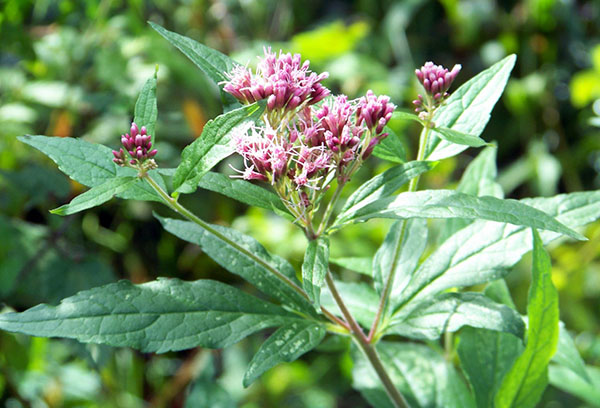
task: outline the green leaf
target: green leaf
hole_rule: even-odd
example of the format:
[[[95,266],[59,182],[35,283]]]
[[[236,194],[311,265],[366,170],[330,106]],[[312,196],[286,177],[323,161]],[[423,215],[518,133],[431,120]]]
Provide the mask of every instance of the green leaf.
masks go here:
[[[62,337],[73,338],[86,343],[97,343],[120,347],[131,347],[146,352],[166,352],[196,347],[219,348],[230,346],[251,334],[265,328],[283,325],[298,320],[294,315],[277,306],[258,299],[220,282],[206,280],[186,282],[175,279],[160,279],[153,282],[137,285],[124,281],[84,291],[63,300],[58,306],[40,305],[20,313],[0,314],[0,329],[42,337]]]
[[[363,282],[350,282],[336,281],[335,284],[337,289],[351,314],[355,317],[356,321],[364,327],[370,327],[376,314],[379,303],[379,297],[372,287]],[[338,316],[343,316],[331,294],[327,287],[322,289],[321,298],[321,305],[325,307]]]
[[[487,221],[478,220],[457,232],[449,238],[425,259],[413,276],[410,283],[403,292],[398,304],[403,305],[412,299],[417,300],[440,292],[449,288],[470,286],[496,280],[506,275],[509,269],[519,261],[523,255],[533,249],[529,231],[526,227]],[[569,227],[573,228],[585,225],[600,218],[600,191],[574,193],[547,198],[524,199],[522,202],[547,213]],[[541,235],[545,243],[549,243],[562,235],[544,230]]]
[[[222,90],[221,82],[227,80],[225,73],[231,72],[234,67],[238,64],[226,55],[218,51],[204,45],[192,39],[170,31],[157,24],[152,22],[148,22],[152,28],[173,45],[177,48],[187,57],[216,84],[221,88],[221,97],[226,111],[240,105],[235,98]]]
[[[424,190],[424,191],[400,193],[396,196],[384,198],[363,206],[360,202],[350,210],[342,215],[340,222],[356,221],[363,221],[373,218],[389,218],[398,219],[421,218],[453,218],[484,219],[492,221],[503,222],[558,232],[579,240],[585,240],[586,238],[557,221],[545,213],[516,200],[507,199],[503,200],[488,196],[482,197],[476,197],[450,190]]]
[[[393,120],[397,119],[402,120],[409,120],[417,122],[421,124],[425,123],[418,117],[419,116],[413,113],[405,111],[403,111],[397,110],[393,112],[392,119]]]
[[[212,172],[207,172],[199,181],[198,186],[204,189],[219,193],[248,205],[271,210],[276,209],[283,213],[289,213],[279,197],[273,192],[244,180],[238,179],[234,179],[220,173]]]
[[[487,297],[479,293],[442,293],[414,305],[411,312],[399,319],[393,320],[385,331],[386,334],[396,334],[407,337],[423,340],[427,339],[432,340],[438,339],[444,332],[454,332],[465,326],[481,328],[509,333],[520,338],[523,337],[525,327],[521,316],[513,309],[507,306],[496,303]]]
[[[266,294],[278,299],[284,305],[310,315],[317,316],[310,302],[289,285],[291,284],[298,286],[294,268],[285,260],[279,257],[271,255],[254,239],[235,230],[217,225],[210,225],[210,230],[204,229],[195,223],[156,216],[166,230],[182,239],[200,246],[204,252],[224,268],[248,281]],[[287,284],[275,274],[283,274],[287,280]]]
[[[296,321],[281,327],[264,342],[250,363],[244,376],[243,382],[244,388],[250,385],[266,371],[280,363],[294,361],[307,352],[319,345],[326,333],[324,326],[314,322],[308,321]]]
[[[476,137],[480,136],[489,120],[493,108],[503,91],[516,60],[516,55],[510,55],[474,77],[452,93],[443,106],[435,112],[433,120],[436,126],[447,128]],[[433,134],[428,141],[425,156],[426,160],[439,160],[453,156],[465,150],[468,147],[443,140]]]
[[[388,127],[384,127],[384,132],[390,134],[378,143],[373,150],[373,155],[381,159],[397,163],[406,163],[406,151],[404,146],[397,134]]]
[[[545,252],[542,241],[537,231],[533,229],[533,253],[532,280],[528,300],[528,319],[527,342],[524,352],[519,356],[505,377],[495,397],[495,406],[499,408],[512,407],[526,408],[535,406],[539,400],[548,383],[548,365],[557,348],[559,333],[559,319],[558,294],[552,283],[551,276],[551,261],[549,255]]]
[[[213,377],[212,372],[210,376],[202,374],[193,384],[190,392],[185,401],[184,408],[208,407],[213,408],[236,408],[236,403],[223,387],[218,384]],[[208,364],[214,364],[211,360]],[[205,367],[204,371],[207,371]]]
[[[585,364],[580,355],[571,337],[564,324],[565,323],[559,322],[559,336],[557,350],[552,359],[553,362],[570,370],[576,375],[586,382],[591,383],[591,380],[585,369]]]
[[[462,369],[469,382],[474,393],[478,408],[488,408],[493,407],[494,397],[505,375],[511,367],[516,358],[523,352],[523,346],[521,340],[511,334],[483,329],[477,329],[470,327],[464,327],[461,331],[457,351]]]
[[[151,139],[153,146],[155,141],[155,127],[158,113],[156,93],[157,79],[157,73],[155,72],[154,76],[146,81],[140,93],[136,102],[134,114],[134,121],[140,129],[145,126],[148,134],[153,138]]]
[[[320,296],[321,288],[325,282],[325,277],[328,271],[329,265],[329,240],[325,235],[310,241],[307,248],[302,266],[302,281],[304,289],[318,311],[320,308]]]
[[[562,390],[577,397],[594,407],[600,407],[600,368],[593,366],[586,366],[586,375],[590,378],[591,382],[588,382],[568,368],[564,366],[549,365],[549,383]]]
[[[195,191],[200,180],[207,172],[219,162],[234,152],[233,137],[236,132],[246,133],[250,124],[259,119],[264,109],[264,103],[256,103],[242,107],[221,115],[205,124],[201,136],[185,148],[182,153],[182,160],[177,168],[173,177],[173,186],[176,191],[182,193],[191,193]]]
[[[376,347],[385,368],[393,383],[405,397],[412,408],[474,408],[475,404],[467,387],[452,365],[447,363],[443,357],[424,345],[394,342],[395,343],[379,342]],[[389,399],[377,375],[365,356],[355,345],[352,350],[353,368],[353,387],[358,390],[373,407],[382,408],[393,408],[394,406]]]
[[[110,200],[116,195],[130,188],[137,180],[137,178],[131,177],[118,177],[109,180],[102,184],[91,188],[91,189],[77,196],[69,203],[50,211],[51,213],[64,216],[82,211],[102,204]]]
[[[393,310],[404,289],[410,280],[426,247],[428,232],[426,219],[410,219],[396,222],[392,225],[381,246],[374,256],[372,268],[375,288],[381,296],[390,274],[394,271],[394,280],[391,285],[387,309]]]
[[[334,264],[346,269],[362,274],[369,276],[372,276],[372,258],[368,257],[341,257],[339,258],[330,258],[329,260],[330,264]]]
[[[471,135],[451,129],[442,127],[435,127],[433,130],[434,134],[443,140],[456,144],[464,146],[475,147],[480,147],[488,144],[487,142],[479,137]]]
[[[361,185],[346,201],[338,217],[341,220],[358,209],[383,198],[390,197],[401,187],[415,177],[433,168],[434,163],[430,162],[411,161],[391,168],[382,173],[377,175]]]

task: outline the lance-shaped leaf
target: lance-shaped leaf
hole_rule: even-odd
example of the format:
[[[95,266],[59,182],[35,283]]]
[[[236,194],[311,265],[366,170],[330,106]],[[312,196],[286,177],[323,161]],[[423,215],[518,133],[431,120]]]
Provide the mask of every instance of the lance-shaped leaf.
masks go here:
[[[17,138],[21,141],[37,149],[52,159],[58,166],[60,170],[76,181],[88,187],[98,186],[115,177],[134,177],[137,173],[134,169],[118,167],[112,160],[113,156],[111,148],[98,144],[93,144],[77,138],[65,138],[27,135]],[[124,192],[120,193],[118,197],[126,199],[161,201],[159,197],[146,182],[139,180]],[[164,181],[158,176],[155,169],[149,173],[164,187]]]
[[[156,90],[157,82],[157,73],[155,72],[154,76],[146,81],[140,93],[136,102],[134,114],[134,122],[140,127],[145,126],[148,134],[152,137],[152,142],[154,145],[155,139],[155,126],[156,124],[158,111],[157,106]]]
[[[291,362],[297,359],[304,354],[319,345],[326,333],[324,326],[315,322],[307,321],[295,321],[280,328],[267,339],[262,345],[251,361],[244,376],[243,383],[244,387],[248,387],[267,370],[283,362]]]
[[[505,375],[512,366],[514,361],[522,352],[524,348],[520,339],[511,334],[483,329],[477,329],[470,327],[464,327],[461,331],[457,350],[462,368],[473,390],[478,408],[486,408],[493,407],[494,397]]]
[[[585,364],[578,351],[570,335],[563,322],[559,322],[559,336],[557,349],[555,354],[552,359],[553,362],[570,370],[584,381],[591,383],[591,380],[585,368]]]
[[[222,90],[221,82],[227,80],[225,73],[231,72],[234,66],[238,64],[226,55],[216,50],[206,46],[192,39],[170,31],[155,23],[149,22],[150,26],[185,55],[216,84],[220,86],[221,90],[221,96],[225,109],[228,110],[232,107],[240,105],[235,98]]]
[[[534,407],[537,403],[548,383],[548,365],[557,348],[559,333],[559,322],[558,293],[551,281],[551,261],[549,255],[545,252],[542,241],[537,231],[533,229],[533,247],[532,280],[528,298],[528,319],[527,342],[525,349],[507,373],[495,397],[495,406],[499,408],[516,407],[523,408]]]
[[[375,147],[373,151],[373,155],[381,159],[382,159],[397,163],[402,163],[406,162],[406,151],[404,146],[397,134],[388,127],[385,127],[383,132],[388,133],[388,136],[379,142]]]
[[[334,264],[346,269],[362,274],[369,276],[372,276],[372,258],[368,257],[341,257],[339,258],[330,258],[329,260],[330,264]]]
[[[257,331],[269,327],[278,326],[300,320],[294,315],[277,306],[258,299],[220,282],[205,280],[186,282],[175,279],[160,279],[153,282],[137,285],[124,281],[84,291],[63,300],[58,306],[40,305],[20,313],[0,314],[0,329],[8,331],[43,337],[64,337],[76,339],[82,342],[106,344],[119,347],[131,347],[146,352],[164,352],[197,347],[220,348],[229,346]]]
[[[429,170],[433,167],[434,163],[430,162],[413,161],[408,163],[403,164],[393,167],[378,175],[372,178],[360,186],[347,200],[338,217],[340,219],[345,218],[347,214],[351,214],[358,209],[383,198],[390,197],[401,187],[415,177]]]
[[[416,115],[413,113],[405,111],[395,110],[392,116],[392,120],[408,120],[417,122],[421,124],[424,124],[423,120],[420,119],[418,115]]]
[[[325,282],[325,277],[328,271],[329,265],[329,240],[325,235],[309,242],[305,255],[302,267],[302,279],[303,287],[310,299],[314,304],[317,311],[320,307],[320,298],[321,288]]]
[[[209,229],[205,229],[196,224],[191,222],[156,216],[167,231],[184,240],[200,246],[204,252],[224,268],[248,281],[266,294],[274,297],[288,307],[316,316],[314,309],[309,301],[292,288],[292,285],[298,287],[294,269],[286,260],[268,253],[265,248],[252,238],[233,229],[215,225],[208,225]]]
[[[199,180],[198,187],[219,193],[248,205],[263,208],[269,210],[277,209],[281,213],[288,213],[288,211],[276,194],[266,189],[241,179],[234,179],[220,173],[212,172],[208,172]]]
[[[381,296],[391,273],[395,274],[394,279],[391,283],[387,310],[393,310],[395,307],[418,264],[420,258],[427,244],[427,221],[423,219],[400,220],[393,224],[385,238],[383,243],[374,256],[372,268],[375,287],[377,291]]]
[[[67,215],[79,212],[102,204],[112,199],[115,195],[119,194],[128,189],[138,180],[134,177],[118,177],[109,180],[102,184],[91,188],[91,189],[77,196],[69,203],[50,211],[51,213],[59,215]]]
[[[377,201],[363,206],[359,204],[343,215],[342,222],[355,221],[363,221],[373,218],[389,218],[398,219],[421,218],[454,218],[483,219],[520,225],[558,232],[579,240],[585,240],[586,238],[562,224],[550,216],[541,211],[515,200],[506,199],[504,200],[493,197],[476,197],[450,190],[424,190],[424,191],[400,193],[396,196],[381,199]]]
[[[379,303],[379,297],[372,287],[362,282],[350,282],[336,281],[335,285],[350,313],[355,317],[356,321],[364,327],[370,327],[376,314]],[[325,307],[338,316],[343,316],[330,292],[326,286],[322,291],[321,296],[321,305]]]
[[[493,108],[503,91],[516,60],[516,55],[510,55],[468,81],[452,93],[444,105],[435,112],[433,120],[436,126],[443,127],[477,137],[481,135],[489,119]],[[441,139],[434,134],[428,140],[425,156],[426,160],[439,160],[453,156],[465,150],[467,146],[455,144]]]
[[[475,408],[475,403],[466,385],[452,365],[447,363],[444,357],[425,345],[402,343],[378,342],[377,349],[381,360],[392,382],[403,394],[412,408]],[[394,406],[388,397],[376,373],[364,355],[356,346],[352,348],[353,369],[353,387],[358,390],[373,407],[382,408],[393,408]]]
[[[251,124],[259,119],[264,109],[264,103],[257,103],[242,107],[221,115],[210,121],[204,126],[201,136],[185,148],[182,153],[182,160],[177,168],[173,177],[173,186],[177,192],[186,193],[194,192],[201,178],[220,161],[234,152],[233,139],[236,132],[245,133]]]
[[[525,327],[521,316],[513,309],[507,306],[496,303],[482,294],[476,293],[443,293],[423,301],[416,305],[411,313],[405,316],[400,320],[394,320],[390,323],[390,327],[386,330],[386,334],[396,334],[410,338],[436,340],[445,332],[454,332],[465,326],[482,328],[509,333],[520,338],[523,337]]]
[[[509,268],[516,264],[524,254],[531,250],[532,244],[529,230],[525,227],[478,220],[459,231],[450,237],[431,254],[418,268],[398,303],[404,306],[410,299],[416,300],[438,293],[449,288],[469,286],[495,280],[505,276]],[[569,227],[573,228],[585,225],[600,218],[600,191],[574,193],[547,198],[524,199],[522,202],[543,211]],[[540,234],[546,244],[558,238],[561,234],[545,231]]]
[[[479,147],[483,146],[487,144],[487,142],[479,137],[464,133],[456,130],[443,127],[435,127],[433,130],[434,134],[443,140],[455,144],[472,147]]]

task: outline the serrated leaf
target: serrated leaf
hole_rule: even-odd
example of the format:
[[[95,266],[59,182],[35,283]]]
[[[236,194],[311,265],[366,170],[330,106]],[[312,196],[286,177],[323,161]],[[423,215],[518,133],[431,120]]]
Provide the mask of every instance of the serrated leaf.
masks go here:
[[[317,310],[320,308],[320,298],[321,288],[325,282],[325,277],[328,271],[329,265],[329,240],[325,235],[310,241],[307,248],[302,266],[302,281],[304,289]]]
[[[326,333],[326,330],[323,325],[309,321],[297,321],[284,326],[275,331],[262,345],[251,361],[244,376],[243,383],[244,387],[248,387],[267,370],[283,362],[291,362],[297,359],[304,354],[319,345]]]
[[[586,371],[585,364],[580,355],[575,344],[563,322],[559,322],[559,333],[558,344],[556,352],[552,359],[553,362],[570,370],[584,381],[591,383],[591,380]]]
[[[451,94],[443,106],[435,112],[433,120],[436,126],[447,128],[477,137],[481,135],[489,119],[493,108],[503,91],[516,60],[516,55],[510,55],[479,74],[468,81]],[[439,160],[453,156],[465,150],[467,146],[459,145],[443,140],[433,134],[428,141],[425,156],[426,160]]]
[[[238,64],[225,54],[204,45],[192,39],[170,31],[157,24],[152,22],[148,22],[152,28],[173,45],[177,48],[187,57],[216,84],[221,88],[221,96],[225,110],[227,111],[239,106],[239,104],[235,98],[222,90],[222,86],[221,82],[227,80],[225,73],[231,72],[234,67]]]
[[[372,268],[375,288],[380,295],[383,293],[385,285],[390,275],[394,270],[394,280],[391,284],[390,294],[386,310],[393,310],[416,268],[426,246],[428,233],[426,219],[413,219],[394,222],[385,238],[383,243],[374,256]]]
[[[134,116],[134,121],[140,129],[145,126],[148,134],[151,135],[151,141],[154,146],[155,139],[155,127],[158,113],[156,93],[157,80],[156,71],[154,76],[147,80],[143,86],[135,105]]]
[[[234,179],[220,173],[208,172],[200,178],[198,185],[201,188],[219,193],[248,205],[271,210],[275,208],[283,213],[289,213],[279,197],[273,192],[244,180],[238,179]]]
[[[94,187],[81,194],[76,197],[69,203],[50,211],[51,213],[64,216],[82,211],[102,204],[112,199],[115,195],[119,194],[128,189],[138,180],[134,177],[118,177],[109,180],[102,184]]]
[[[454,332],[465,326],[481,328],[509,333],[520,338],[523,337],[525,327],[522,317],[513,309],[507,306],[496,303],[487,297],[479,293],[443,293],[423,301],[416,305],[411,313],[398,320],[393,320],[385,331],[386,334],[396,334],[407,337],[423,340],[427,339],[432,340],[438,339],[444,332]]]
[[[381,159],[397,163],[406,163],[406,149],[398,136],[389,127],[385,127],[383,132],[388,133],[388,136],[379,142],[375,147],[373,151],[373,155]]]
[[[594,407],[600,407],[600,367],[590,366],[586,366],[586,373],[592,382],[587,382],[578,375],[568,368],[564,366],[550,365],[549,370],[549,383],[558,388],[570,394],[579,398]]]
[[[363,206],[360,203],[341,216],[337,223],[364,221],[373,218],[407,219],[412,218],[453,218],[484,219],[492,221],[503,222],[558,232],[579,240],[585,240],[586,238],[557,221],[545,213],[516,200],[507,199],[503,200],[488,196],[482,197],[476,197],[450,190],[424,190],[424,191],[400,193],[396,196],[384,198]]]
[[[400,390],[412,408],[475,408],[475,403],[467,387],[452,365],[447,363],[444,358],[425,345],[406,343],[378,342],[377,349],[381,360],[394,385]],[[362,352],[355,345],[352,350],[353,368],[353,387],[358,390],[373,407],[382,408],[393,408],[394,406],[388,397],[376,373]]]
[[[330,264],[334,264],[346,269],[368,276],[372,276],[372,258],[368,257],[341,257],[339,258],[329,258]]]
[[[176,191],[182,193],[191,193],[195,191],[199,182],[203,176],[219,162],[234,152],[233,137],[236,132],[245,133],[250,125],[259,119],[264,109],[265,103],[256,103],[242,107],[221,115],[205,124],[201,136],[185,148],[182,153],[182,161],[176,169],[173,179],[173,186]]]
[[[401,187],[415,177],[431,169],[435,164],[431,162],[413,161],[390,168],[382,173],[377,175],[364,183],[348,198],[338,216],[341,219],[345,218],[347,214],[351,214],[358,209],[368,204],[393,195]]]
[[[282,325],[299,319],[294,315],[277,306],[258,299],[220,282],[206,280],[186,282],[175,279],[160,279],[153,282],[137,285],[124,281],[84,291],[63,300],[58,306],[40,305],[20,313],[0,314],[0,329],[8,331],[43,337],[62,337],[73,338],[86,343],[97,343],[120,347],[131,347],[146,352],[165,352],[197,347],[220,348],[229,346],[261,329]]]
[[[379,303],[379,297],[372,287],[362,282],[350,282],[336,281],[335,285],[350,313],[355,317],[356,321],[364,327],[370,327],[376,314]],[[321,305],[325,307],[338,316],[343,316],[328,288],[324,287],[321,293]]]
[[[464,146],[475,147],[479,147],[483,146],[487,144],[487,142],[479,137],[468,134],[451,129],[443,127],[436,127],[432,130],[434,135],[445,141],[456,144]]]
[[[310,315],[317,316],[309,301],[276,276],[276,271],[284,275],[291,284],[299,285],[295,277],[295,270],[286,260],[268,253],[262,245],[252,238],[238,231],[218,225],[210,225],[211,230],[207,230],[192,222],[156,216],[166,230],[182,239],[200,246],[202,250],[226,270],[243,278],[265,293],[279,300],[284,305]]]
[[[461,331],[457,351],[462,369],[473,390],[478,408],[488,408],[493,407],[494,397],[505,375],[512,365],[514,361],[523,351],[523,346],[521,340],[511,334],[469,327],[464,327]]]
[[[542,241],[537,231],[533,229],[533,246],[532,279],[528,300],[528,318],[527,341],[525,349],[505,376],[501,385],[495,397],[495,406],[499,408],[514,407],[523,408],[534,407],[540,398],[548,383],[548,365],[557,348],[559,333],[559,320],[558,293],[552,284],[551,275],[551,261],[549,255],[545,252]]]
[[[532,246],[530,234],[528,228],[521,226],[478,220],[459,231],[450,237],[432,253],[419,267],[399,300],[399,305],[405,305],[410,299],[417,300],[438,293],[449,288],[470,286],[487,282],[501,278],[508,273],[508,269],[517,263],[523,255],[531,250]],[[550,198],[538,198],[521,200],[526,204],[545,212],[567,226],[574,228],[585,225],[600,218],[600,191],[594,191],[560,195]],[[559,238],[560,234],[543,230],[541,234],[545,244]]]

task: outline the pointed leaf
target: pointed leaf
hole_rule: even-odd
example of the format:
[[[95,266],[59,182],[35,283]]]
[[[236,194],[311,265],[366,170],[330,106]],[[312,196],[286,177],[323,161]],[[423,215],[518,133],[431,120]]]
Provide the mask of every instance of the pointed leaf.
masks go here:
[[[528,304],[528,319],[527,342],[524,352],[517,359],[505,377],[495,397],[495,406],[499,408],[512,407],[526,408],[535,406],[539,400],[548,383],[548,365],[557,348],[559,333],[559,321],[558,294],[552,283],[551,276],[551,263],[549,255],[545,252],[542,241],[537,231],[533,229],[533,252],[532,281],[529,293]]]
[[[489,119],[493,108],[503,91],[516,60],[516,55],[510,55],[465,83],[451,94],[443,106],[436,111],[433,120],[436,126],[447,128],[477,137],[481,135]],[[426,160],[439,160],[453,156],[465,150],[467,146],[459,145],[443,140],[433,134],[428,141],[425,156]]]
[[[157,75],[155,71],[154,76],[146,81],[139,95],[135,106],[134,121],[140,129],[145,126],[148,134],[152,137],[151,141],[154,146],[155,140],[155,126],[156,124],[158,111],[157,106],[156,90],[157,82]]]
[[[479,147],[483,146],[487,144],[487,142],[479,137],[475,136],[455,130],[447,128],[441,127],[435,127],[432,133],[441,139],[451,143],[460,145],[464,146],[475,147]]]
[[[307,352],[319,345],[326,333],[324,326],[314,322],[308,321],[296,321],[280,328],[264,342],[250,363],[244,376],[243,382],[244,388],[250,385],[266,371],[280,363],[294,361]]]
[[[452,365],[447,363],[444,358],[425,345],[406,343],[397,343],[379,342],[376,347],[385,368],[393,383],[403,394],[412,408],[475,408],[475,403],[467,387]],[[389,399],[377,375],[364,355],[357,347],[353,347],[352,358],[354,363],[353,372],[353,387],[358,390],[375,408],[393,408],[394,406]]]
[[[507,306],[496,303],[482,294],[476,293],[443,293],[423,301],[416,305],[411,313],[400,320],[393,320],[385,334],[396,334],[407,337],[423,340],[427,339],[432,340],[438,339],[444,332],[454,332],[465,326],[481,328],[509,333],[520,338],[523,337],[525,327],[521,316],[513,309]]]
[[[325,282],[325,277],[328,271],[329,265],[329,239],[325,236],[321,236],[315,240],[311,240],[306,251],[302,268],[302,280],[304,289],[317,310],[320,308],[320,298],[321,288]]]
[[[200,246],[204,252],[224,268],[248,281],[266,294],[272,296],[290,308],[315,316],[314,308],[306,299],[290,286],[298,284],[293,267],[283,259],[270,254],[254,239],[235,230],[217,225],[210,225],[210,230],[204,229],[195,223],[156,216],[166,230],[182,239]],[[278,277],[277,273],[284,275],[287,283]]]
[[[257,331],[269,327],[282,325],[299,320],[296,316],[275,305],[266,302],[219,282],[206,280],[186,282],[175,279],[160,279],[153,282],[137,285],[124,281],[84,291],[63,300],[58,306],[40,305],[21,313],[0,314],[0,329],[8,331],[43,337],[64,337],[77,339],[82,342],[106,344],[118,347],[131,347],[146,352],[164,352],[197,347],[220,348],[229,346]]]
[[[417,122],[421,124],[425,123],[418,117],[420,116],[413,114],[415,113],[405,111],[395,110],[392,116],[392,120],[409,120]]]
[[[384,133],[388,133],[388,136],[379,142],[375,147],[373,151],[373,155],[381,159],[382,159],[397,163],[402,163],[406,162],[406,150],[398,135],[388,127],[384,127]]]
[[[191,193],[195,191],[201,178],[220,161],[234,152],[233,139],[236,132],[245,133],[251,124],[259,119],[264,109],[264,103],[256,103],[242,107],[221,115],[210,121],[204,126],[201,136],[185,148],[182,153],[182,160],[177,168],[173,177],[173,187],[177,192],[186,193]]]
[[[483,219],[500,222],[504,222],[558,232],[576,239],[585,240],[586,238],[557,221],[545,213],[516,200],[507,199],[503,200],[488,196],[482,197],[476,197],[450,190],[426,190],[415,192],[405,192],[392,197],[384,198],[363,206],[359,203],[346,213],[342,214],[343,218],[337,222],[363,221],[373,218],[389,218],[398,219],[421,218],[454,218]]]

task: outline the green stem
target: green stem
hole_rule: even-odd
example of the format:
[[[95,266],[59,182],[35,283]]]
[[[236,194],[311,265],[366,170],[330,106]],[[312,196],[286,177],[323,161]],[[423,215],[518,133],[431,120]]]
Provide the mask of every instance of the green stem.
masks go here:
[[[402,221],[401,233],[394,251],[393,262],[387,279],[385,283],[384,288],[377,311],[367,338],[370,342],[374,342],[377,338],[376,334],[378,326],[389,298],[395,277],[399,253],[401,248],[405,232],[407,220]],[[424,159],[427,143],[432,126],[430,119],[425,125],[421,133],[419,143],[419,148],[416,161],[421,161]],[[417,191],[420,177],[419,175],[410,180],[408,191],[410,192]]]
[[[159,195],[163,199],[164,203],[174,211],[180,214],[189,220],[195,223],[205,230],[214,235],[219,239],[231,246],[268,270],[306,299],[310,301],[310,299],[303,289],[298,286],[291,280],[276,269],[246,249],[242,247],[222,234],[207,223],[198,217],[183,206],[175,199],[169,196],[147,173],[140,174]],[[349,330],[349,326],[335,315],[322,307],[321,309],[324,315],[333,322]]]
[[[317,231],[316,235],[319,236],[324,232],[327,227],[335,206],[337,202],[341,196],[341,193],[346,183],[342,181],[338,181],[338,184],[334,193],[334,194],[329,202],[324,214],[320,225]]]
[[[335,285],[331,272],[329,270],[326,275],[326,282],[331,293],[339,308],[350,327],[353,336],[376,372],[393,404],[395,408],[409,408],[409,405],[402,395],[394,385],[380,359],[374,345],[369,342],[362,329],[358,324],[344,303]]]

